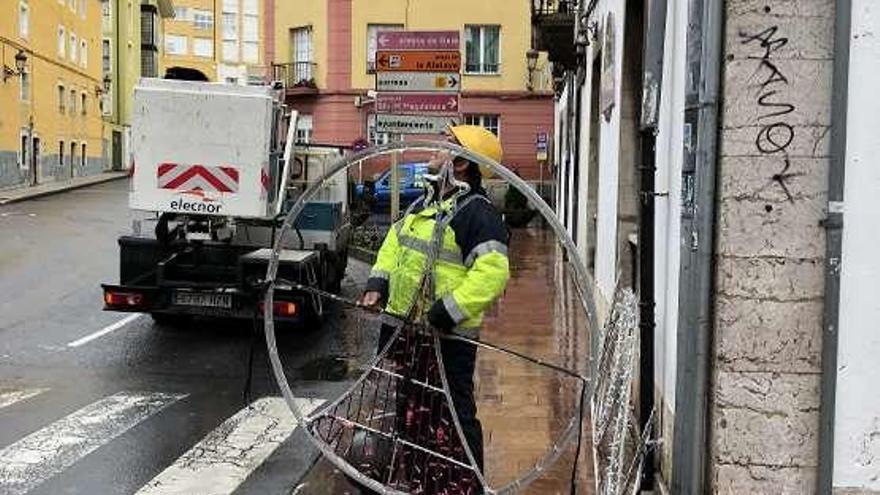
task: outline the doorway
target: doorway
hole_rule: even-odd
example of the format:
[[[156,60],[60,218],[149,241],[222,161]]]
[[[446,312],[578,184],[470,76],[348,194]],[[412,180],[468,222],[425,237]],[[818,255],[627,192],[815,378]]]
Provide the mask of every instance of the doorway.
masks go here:
[[[119,171],[123,170],[122,159],[122,133],[119,131],[112,131],[112,158],[111,169],[114,171]]]
[[[31,185],[34,186],[38,184],[39,180],[41,157],[41,142],[40,138],[36,136],[32,136],[31,141],[31,161],[30,165],[31,175]]]
[[[599,174],[600,141],[602,121],[599,109],[600,105],[600,100],[602,65],[601,50],[595,56],[591,72],[591,90],[589,148],[589,157],[587,175],[588,198],[586,223],[587,227],[587,266],[595,278],[595,261],[597,242],[598,183]]]

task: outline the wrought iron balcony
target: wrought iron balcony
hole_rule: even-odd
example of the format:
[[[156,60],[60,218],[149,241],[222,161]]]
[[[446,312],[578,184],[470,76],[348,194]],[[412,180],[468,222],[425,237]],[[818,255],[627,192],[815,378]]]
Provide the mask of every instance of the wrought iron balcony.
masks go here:
[[[318,88],[315,81],[317,64],[313,62],[290,62],[292,63],[272,64],[273,74],[273,80],[284,82],[288,95],[306,95],[318,93]]]
[[[576,21],[580,3],[576,0],[531,0],[533,35],[533,46],[536,50],[548,52],[550,61],[552,61],[556,70],[572,69],[576,66],[577,60],[575,40]]]

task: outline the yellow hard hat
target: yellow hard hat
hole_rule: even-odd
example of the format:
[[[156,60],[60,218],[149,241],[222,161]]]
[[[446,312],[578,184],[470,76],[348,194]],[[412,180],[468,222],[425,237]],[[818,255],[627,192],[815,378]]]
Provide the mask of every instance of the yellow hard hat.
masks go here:
[[[503,149],[499,138],[494,134],[483,127],[474,125],[458,125],[449,127],[449,131],[456,139],[461,146],[468,150],[477,154],[483,155],[499,163],[503,160]],[[492,175],[491,168],[480,165],[481,172],[484,177],[488,177]]]

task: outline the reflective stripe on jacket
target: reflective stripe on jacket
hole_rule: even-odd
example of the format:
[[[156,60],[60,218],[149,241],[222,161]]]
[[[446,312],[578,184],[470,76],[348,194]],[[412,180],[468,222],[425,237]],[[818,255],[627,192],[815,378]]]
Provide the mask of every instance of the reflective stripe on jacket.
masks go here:
[[[439,326],[453,328],[457,333],[470,337],[477,337],[484,313],[503,292],[509,277],[509,265],[507,248],[508,234],[500,215],[485,196],[483,190],[458,200],[462,202],[478,194],[466,203],[444,229],[440,252],[435,262],[435,301],[431,309],[432,318],[441,322]],[[386,302],[386,312],[404,317],[416,299],[436,224],[437,208],[431,207],[406,216],[390,229],[378,253],[376,261],[367,284],[367,291],[379,291]]]

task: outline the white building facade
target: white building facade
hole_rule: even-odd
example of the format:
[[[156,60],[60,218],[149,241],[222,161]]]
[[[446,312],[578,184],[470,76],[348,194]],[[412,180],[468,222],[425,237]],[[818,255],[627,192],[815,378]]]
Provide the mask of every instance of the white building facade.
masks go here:
[[[650,460],[657,477],[653,487],[669,493],[880,494],[880,394],[872,384],[879,383],[880,301],[870,288],[879,276],[880,210],[870,202],[880,191],[880,170],[870,159],[880,154],[880,107],[874,94],[880,71],[880,6],[872,0],[650,0],[602,0],[580,3],[577,26],[581,41],[576,65],[568,67],[559,88],[554,157],[557,173],[556,209],[592,274],[600,322],[607,316],[617,287],[633,286],[642,294],[643,338],[650,338],[651,357],[642,356],[641,379],[653,384],[653,394],[638,401],[653,406],[658,455]]]

